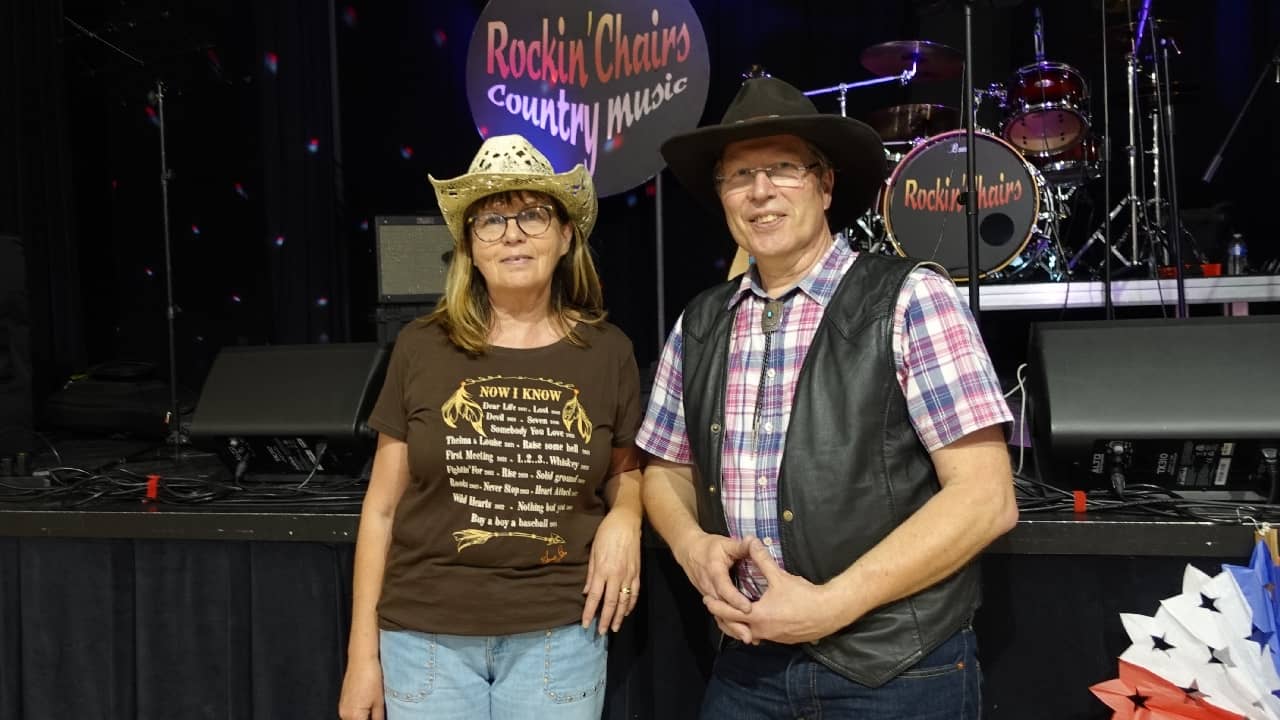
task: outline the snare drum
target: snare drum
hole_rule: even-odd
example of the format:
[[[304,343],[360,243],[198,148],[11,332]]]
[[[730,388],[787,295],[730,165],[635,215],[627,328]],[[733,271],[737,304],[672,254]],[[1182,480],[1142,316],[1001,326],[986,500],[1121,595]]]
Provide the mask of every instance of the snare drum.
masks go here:
[[[882,195],[882,216],[886,235],[898,255],[935,261],[946,269],[958,283],[968,280],[967,217],[961,196],[966,172],[965,131],[957,130],[926,139],[902,159],[888,180]],[[987,133],[975,132],[978,211],[978,249],[980,278],[1012,277],[1023,269],[1045,266],[1039,256],[1053,245],[1040,241],[1049,237],[1054,201],[1036,169],[1016,150],[1000,138]]]
[[[1002,134],[1008,142],[1026,154],[1043,158],[1078,144],[1089,130],[1088,101],[1089,95],[1084,77],[1074,68],[1066,64],[1053,62],[1041,62],[1020,68],[1015,74],[1007,89],[1007,111],[1009,115],[1002,127]]]

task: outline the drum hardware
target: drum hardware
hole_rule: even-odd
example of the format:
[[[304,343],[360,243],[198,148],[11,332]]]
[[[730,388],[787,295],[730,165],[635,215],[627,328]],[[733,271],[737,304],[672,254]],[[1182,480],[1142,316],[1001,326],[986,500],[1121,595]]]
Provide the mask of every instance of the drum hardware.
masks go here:
[[[989,99],[994,100],[997,108],[1001,111],[1006,110],[1008,93],[1005,84],[998,82],[992,82],[984,89],[974,91],[974,99],[975,107],[979,109]]]
[[[1092,246],[1096,241],[1104,246],[1108,245],[1104,237],[1105,228],[1125,209],[1128,203],[1128,198],[1125,198],[1110,211],[1104,225],[1095,230],[1067,264],[1068,271],[1073,271],[1082,257]],[[1131,267],[1134,263],[1117,249],[1116,244],[1112,243],[1109,248],[1111,253],[1126,268]]]
[[[927,41],[893,41],[871,46],[864,50],[860,58],[863,67],[878,77],[873,79],[849,83],[844,83],[804,92],[805,96],[816,96],[838,92],[840,114],[847,117],[847,91],[854,89],[893,82],[905,85],[916,79],[925,80],[947,80],[958,74],[961,60],[958,52],[947,46]]]
[[[839,102],[840,114],[847,117],[847,94],[848,90],[896,81],[905,86],[914,78],[916,73],[915,68],[910,68],[897,76],[878,78],[851,83],[840,83],[836,85],[804,92],[803,94],[811,97],[835,92],[839,92]]]
[[[1168,49],[1177,47],[1172,38],[1159,38],[1156,33],[1167,26],[1159,21],[1149,21],[1150,0],[1146,0],[1135,23],[1125,27],[1146,28],[1153,51],[1149,57],[1159,59],[1163,47],[1163,69],[1157,61],[1148,68],[1143,67],[1141,52],[1143,38],[1135,33],[1126,44],[1125,63],[1128,134],[1126,157],[1129,179],[1128,192],[1108,213],[1101,226],[1092,233],[1067,265],[1074,270],[1086,251],[1096,243],[1107,244],[1104,233],[1121,213],[1127,211],[1127,229],[1111,242],[1110,254],[1128,268],[1146,265],[1154,278],[1157,264],[1173,264],[1178,278],[1178,304],[1180,316],[1184,311],[1184,294],[1181,273],[1181,240],[1183,233],[1177,209],[1173,154],[1172,107],[1169,82]],[[1139,84],[1148,79],[1154,90],[1148,95]],[[1147,119],[1150,123],[1150,140],[1143,137]],[[1149,108],[1144,108],[1148,96],[1153,96],[1154,101]],[[1120,251],[1127,244],[1128,254]],[[1150,178],[1146,176],[1150,159]]]
[[[1142,145],[1138,90],[1139,73],[1138,40],[1135,34],[1131,41],[1126,37],[1126,86],[1128,143],[1125,148],[1129,181],[1128,192],[1108,213],[1101,226],[1092,233],[1067,265],[1073,270],[1086,251],[1096,242],[1108,244],[1104,236],[1111,223],[1123,211],[1128,210],[1129,228],[1113,241],[1108,251],[1127,268],[1132,267],[1140,262],[1139,238],[1141,229],[1146,231],[1147,237],[1154,240],[1152,229],[1146,219],[1147,200],[1139,194],[1140,182],[1139,150]],[[1131,254],[1127,256],[1118,250],[1126,238],[1131,242]],[[1159,148],[1155,148],[1157,158]],[[1126,24],[1126,29],[1133,26]]]

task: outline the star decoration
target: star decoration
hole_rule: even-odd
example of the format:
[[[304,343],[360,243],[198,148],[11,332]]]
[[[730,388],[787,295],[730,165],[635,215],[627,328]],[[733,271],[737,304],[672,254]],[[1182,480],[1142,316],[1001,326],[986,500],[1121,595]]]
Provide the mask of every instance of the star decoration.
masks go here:
[[[1201,599],[1200,608],[1206,609],[1215,612],[1220,612],[1216,606],[1217,599],[1201,593],[1200,595]]]
[[[1133,703],[1135,709],[1146,709],[1146,700],[1150,699],[1150,696],[1142,695],[1139,690],[1137,690],[1131,695],[1127,696],[1127,699]]]
[[[1263,631],[1255,624],[1250,626],[1252,627],[1252,633],[1245,639],[1258,643],[1260,652],[1267,644],[1274,633]]]
[[[1181,690],[1187,695],[1188,699],[1194,702],[1202,699],[1206,696],[1199,689],[1197,681],[1193,680],[1189,686],[1178,688]]]
[[[1153,650],[1163,651],[1166,652],[1177,647],[1166,641],[1164,636],[1158,636],[1152,635],[1151,637],[1153,644]]]
[[[1220,649],[1209,647],[1210,657],[1208,661],[1209,664],[1217,664],[1230,665],[1228,652],[1225,648]]]

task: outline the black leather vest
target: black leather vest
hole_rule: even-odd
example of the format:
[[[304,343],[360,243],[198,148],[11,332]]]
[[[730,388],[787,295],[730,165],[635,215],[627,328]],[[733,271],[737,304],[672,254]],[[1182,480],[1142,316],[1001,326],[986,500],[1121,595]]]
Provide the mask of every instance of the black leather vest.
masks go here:
[[[778,514],[786,570],[820,584],[841,573],[940,490],[932,462],[911,424],[894,365],[892,346],[892,320],[896,299],[909,273],[920,264],[905,259],[862,253],[837,288],[804,359],[792,407],[778,483]],[[805,651],[828,667],[863,685],[877,687],[911,666],[968,622],[979,602],[979,570],[973,562],[954,575],[914,595],[875,609],[841,631],[805,646]],[[688,305],[683,318],[683,357],[684,409],[696,474],[698,516],[704,531],[729,534],[720,495],[726,371],[733,313],[725,306],[739,284],[736,280],[703,292]]]

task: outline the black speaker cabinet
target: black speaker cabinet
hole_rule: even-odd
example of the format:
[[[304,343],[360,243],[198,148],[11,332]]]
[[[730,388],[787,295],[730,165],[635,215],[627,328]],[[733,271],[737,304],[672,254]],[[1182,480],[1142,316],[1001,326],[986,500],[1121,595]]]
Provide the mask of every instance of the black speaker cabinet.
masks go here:
[[[441,216],[380,216],[376,219],[376,246],[378,277],[378,302],[383,303],[431,303],[443,294],[446,272],[453,250],[453,239]]]
[[[1280,317],[1256,316],[1035,323],[1031,326],[1027,391],[1033,430],[1032,444],[1041,478],[1055,485],[1077,489],[1114,488],[1147,482],[1175,490],[1237,490],[1262,492],[1268,480],[1262,457],[1265,450],[1280,447]]]
[[[226,347],[215,358],[191,422],[190,432],[193,442],[221,452],[239,476],[247,472],[310,473],[360,475],[371,458],[375,434],[367,427],[367,417],[385,376],[388,350],[378,342],[310,345]]]

